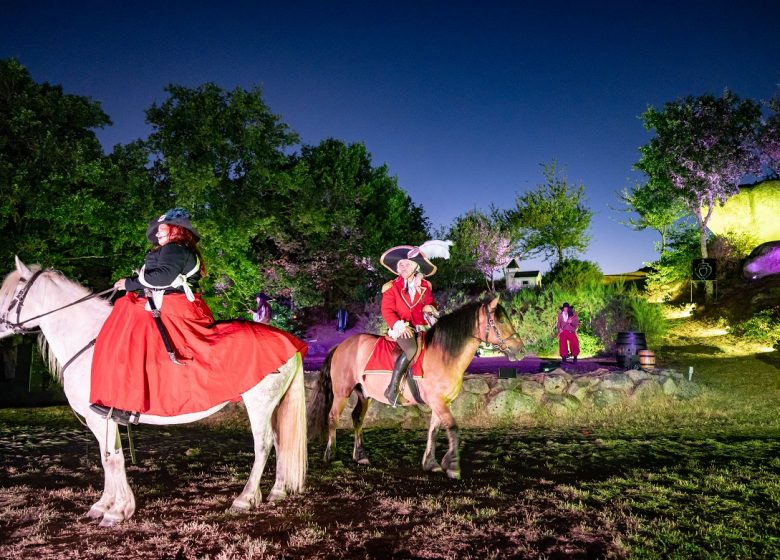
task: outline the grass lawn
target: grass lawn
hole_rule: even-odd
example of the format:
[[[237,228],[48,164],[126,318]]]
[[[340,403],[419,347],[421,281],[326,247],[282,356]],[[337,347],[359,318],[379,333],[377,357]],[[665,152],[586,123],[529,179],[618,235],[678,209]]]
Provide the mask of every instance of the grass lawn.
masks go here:
[[[320,463],[321,445],[311,445],[308,490],[302,495],[242,516],[226,515],[225,508],[242,487],[250,465],[251,437],[234,426],[199,425],[172,429],[138,428],[139,465],[128,468],[138,505],[135,517],[118,528],[105,530],[82,518],[102,484],[95,445],[66,408],[0,410],[0,543],[0,557],[103,557],[112,550],[147,558],[719,558],[780,558],[780,356],[738,341],[717,328],[689,319],[678,319],[656,352],[659,362],[685,372],[693,365],[693,379],[705,388],[700,398],[645,407],[580,412],[567,418],[533,417],[521,426],[463,430],[461,482],[422,473],[419,467],[426,435],[422,430],[367,429],[364,438],[372,466],[360,467],[351,462],[351,433],[341,432],[336,464],[326,467]],[[267,493],[272,474],[268,473],[261,488]]]

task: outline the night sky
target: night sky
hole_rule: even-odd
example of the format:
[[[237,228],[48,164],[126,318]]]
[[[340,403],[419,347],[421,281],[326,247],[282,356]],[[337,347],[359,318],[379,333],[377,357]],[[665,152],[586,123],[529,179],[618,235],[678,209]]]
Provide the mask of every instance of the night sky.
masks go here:
[[[106,149],[148,135],[143,110],[166,97],[163,89],[169,82],[193,87],[212,81],[224,88],[261,86],[266,103],[309,145],[331,136],[347,142],[364,142],[378,166],[384,162],[437,228],[472,208],[513,207],[516,195],[542,182],[541,165],[555,159],[572,183],[583,183],[593,215],[591,248],[583,257],[598,262],[606,274],[634,270],[654,258],[654,232],[635,232],[622,225],[615,192],[643,178],[631,168],[640,156],[637,149],[651,138],[638,117],[647,108],[690,95],[719,94],[727,87],[741,97],[764,101],[777,93],[780,80],[780,1],[530,2],[368,2],[323,1],[319,2],[42,2],[4,2],[0,23],[0,58],[17,57],[37,81],[62,84],[66,92],[98,99],[115,124],[98,134]],[[520,266],[545,270],[548,264],[530,260]]]

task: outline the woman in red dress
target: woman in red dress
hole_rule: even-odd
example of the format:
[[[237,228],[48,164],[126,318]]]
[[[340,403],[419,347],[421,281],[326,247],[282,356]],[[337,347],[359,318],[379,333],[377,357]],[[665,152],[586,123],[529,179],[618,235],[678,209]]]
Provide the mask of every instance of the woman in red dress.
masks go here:
[[[138,274],[117,281],[114,288],[128,291],[127,295],[117,300],[97,339],[93,358],[90,402],[96,412],[121,424],[136,423],[140,413],[162,416],[173,416],[206,410],[220,403],[239,399],[241,394],[257,384],[267,374],[276,370],[297,352],[305,355],[306,345],[294,336],[268,325],[244,321],[215,322],[211,310],[196,291],[199,279],[206,274],[205,265],[197,245],[200,236],[191,223],[189,213],[176,207],[149,223],[147,237],[152,245]],[[134,292],[141,290],[145,293],[140,296]]]
[[[436,273],[436,266],[432,264],[419,248],[405,245],[391,248],[381,256],[380,262],[398,277],[384,285],[381,308],[382,315],[388,326],[388,336],[397,342],[402,351],[396,361],[390,382],[384,394],[390,404],[395,406],[399,393],[399,387],[402,377],[418,350],[417,334],[428,329],[434,319],[438,314],[433,296],[431,283],[424,278]]]

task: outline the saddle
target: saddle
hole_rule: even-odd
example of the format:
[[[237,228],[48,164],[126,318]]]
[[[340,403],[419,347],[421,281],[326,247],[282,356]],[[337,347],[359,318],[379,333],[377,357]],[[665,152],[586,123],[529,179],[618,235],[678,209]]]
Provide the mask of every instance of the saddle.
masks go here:
[[[364,368],[364,374],[379,374],[392,373],[396,360],[402,351],[398,345],[392,338],[386,337],[379,337]],[[408,370],[416,378],[422,378],[424,374],[422,367],[423,358],[425,353],[424,333],[417,334],[417,352]]]

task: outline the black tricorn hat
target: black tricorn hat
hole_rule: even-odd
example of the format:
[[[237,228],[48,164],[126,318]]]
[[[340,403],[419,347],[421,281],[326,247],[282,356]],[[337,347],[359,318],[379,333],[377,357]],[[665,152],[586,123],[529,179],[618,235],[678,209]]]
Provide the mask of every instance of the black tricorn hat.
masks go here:
[[[192,226],[190,214],[185,210],[181,208],[174,208],[169,210],[156,219],[150,221],[147,230],[147,238],[153,245],[157,245],[157,241],[156,234],[160,224],[176,225],[188,230],[193,234],[196,242],[200,240],[200,234]]]
[[[398,274],[397,268],[398,262],[405,259],[410,260],[416,263],[420,266],[420,272],[426,277],[435,274],[437,267],[429,261],[425,254],[417,247],[408,245],[400,245],[387,250],[380,258],[380,263],[393,273]]]

